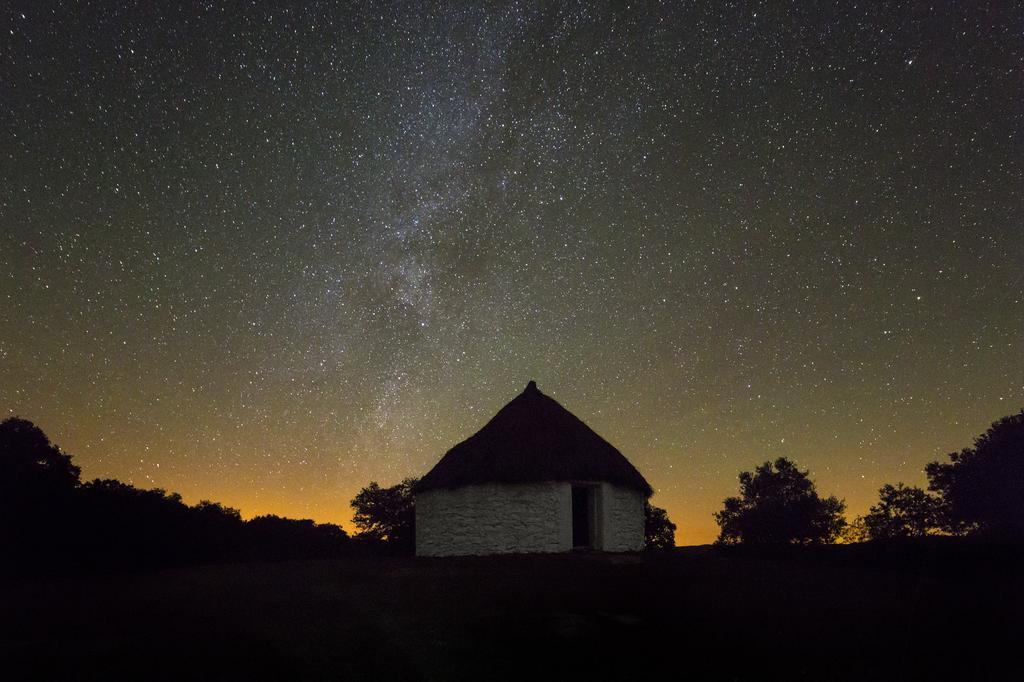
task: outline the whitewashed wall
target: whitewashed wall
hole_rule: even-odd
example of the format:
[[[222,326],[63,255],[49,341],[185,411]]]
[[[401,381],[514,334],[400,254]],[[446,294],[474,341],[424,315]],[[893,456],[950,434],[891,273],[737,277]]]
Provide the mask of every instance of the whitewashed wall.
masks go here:
[[[522,485],[505,485],[495,484],[466,486],[452,490],[443,489],[424,492],[416,495],[416,550],[418,555],[431,556],[507,553],[518,552],[525,553],[566,551],[571,543],[571,489],[565,484],[542,483]]]
[[[642,551],[644,544],[644,496],[639,491],[603,483],[601,487],[601,519],[603,528],[601,548],[606,551],[616,552]]]
[[[416,553],[423,556],[472,555],[506,553],[537,553],[569,551],[572,547],[571,484],[554,482],[522,485],[491,484],[466,486],[452,490],[432,490],[416,495]],[[643,547],[643,497],[640,493],[607,484],[601,484],[596,518],[600,529],[597,546],[608,551],[637,551]]]

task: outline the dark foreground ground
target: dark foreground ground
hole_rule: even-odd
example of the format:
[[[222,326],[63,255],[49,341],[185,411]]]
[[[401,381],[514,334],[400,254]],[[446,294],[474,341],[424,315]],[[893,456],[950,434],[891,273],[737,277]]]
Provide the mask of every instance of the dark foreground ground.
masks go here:
[[[368,559],[227,565],[78,578],[4,578],[0,598],[0,680],[329,680],[390,679],[457,680],[525,679],[840,680],[1024,680],[1024,563],[1018,549],[937,544],[898,551],[861,547],[835,547],[775,556],[723,555],[710,548],[687,548],[670,555],[630,556],[570,555],[444,559]]]

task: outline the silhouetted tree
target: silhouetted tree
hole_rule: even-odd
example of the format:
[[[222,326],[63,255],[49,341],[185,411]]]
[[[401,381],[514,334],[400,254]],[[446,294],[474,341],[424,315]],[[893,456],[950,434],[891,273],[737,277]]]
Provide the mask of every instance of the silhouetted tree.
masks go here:
[[[865,523],[863,516],[857,516],[853,521],[846,524],[840,535],[840,541],[847,544],[868,542],[871,538]]]
[[[413,495],[412,490],[418,479],[409,478],[394,486],[383,488],[373,481],[361,490],[351,502],[351,506],[355,512],[353,522],[359,531],[355,538],[385,544],[397,551],[410,552],[414,549],[415,535],[415,516]]]
[[[899,482],[896,486],[885,484],[879,491],[879,503],[871,507],[869,513],[863,517],[864,530],[868,539],[875,540],[921,537],[937,531],[941,525],[941,502],[919,487],[908,487]]]
[[[669,518],[666,510],[645,502],[645,547],[653,549],[669,550],[675,548],[675,532],[677,527]]]
[[[946,515],[945,524],[947,532],[958,534],[973,531],[991,535],[1024,537],[1024,410],[1017,414],[1005,417],[993,423],[987,431],[975,439],[974,446],[949,455],[950,463],[931,462],[926,467],[930,490],[938,493],[944,503]]]
[[[833,496],[823,499],[819,497],[807,472],[798,470],[795,464],[786,458],[779,458],[774,463],[766,462],[756,468],[754,472],[742,472],[739,476],[741,493],[739,497],[730,497],[725,500],[723,510],[714,515],[720,527],[719,543],[726,544],[742,543],[759,545],[782,544],[814,544],[835,542],[846,524],[844,516],[845,503]]]
[[[0,493],[46,494],[55,490],[66,490],[76,487],[79,483],[80,469],[72,463],[72,458],[50,442],[45,433],[31,422],[17,417],[11,417],[0,422]]]
[[[75,535],[67,522],[72,516],[80,470],[72,462],[71,457],[52,444],[43,431],[29,421],[11,416],[0,423],[0,548],[0,552],[20,563],[38,565],[45,564],[68,551],[68,544]]]

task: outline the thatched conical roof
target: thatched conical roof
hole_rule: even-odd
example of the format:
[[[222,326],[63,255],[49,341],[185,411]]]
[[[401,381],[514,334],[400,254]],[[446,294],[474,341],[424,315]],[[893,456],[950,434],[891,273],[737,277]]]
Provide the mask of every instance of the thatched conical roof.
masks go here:
[[[539,391],[531,380],[525,390],[500,410],[481,430],[449,450],[442,458],[418,483],[415,492],[483,483],[525,483],[549,481],[603,481],[634,489],[648,496],[653,492],[650,485],[633,465],[614,447],[556,401]]]

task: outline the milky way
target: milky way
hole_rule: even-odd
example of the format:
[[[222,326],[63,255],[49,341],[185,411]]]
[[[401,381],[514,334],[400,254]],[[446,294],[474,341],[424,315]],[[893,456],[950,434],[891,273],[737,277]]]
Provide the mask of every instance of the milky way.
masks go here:
[[[625,453],[652,483],[687,544],[714,538],[712,513],[735,488],[738,471],[783,454],[810,469],[822,492],[847,498],[851,513],[864,512],[884,482],[923,483],[923,463],[965,446],[993,420],[1024,407],[1024,13],[1011,3],[916,6],[686,3],[460,4],[426,10],[423,3],[183,3],[33,2],[3,11],[0,23],[0,412],[31,418],[76,459],[86,478],[111,477],[260,512],[347,522],[347,502],[361,485],[423,474],[452,444],[471,434],[532,379]]]

